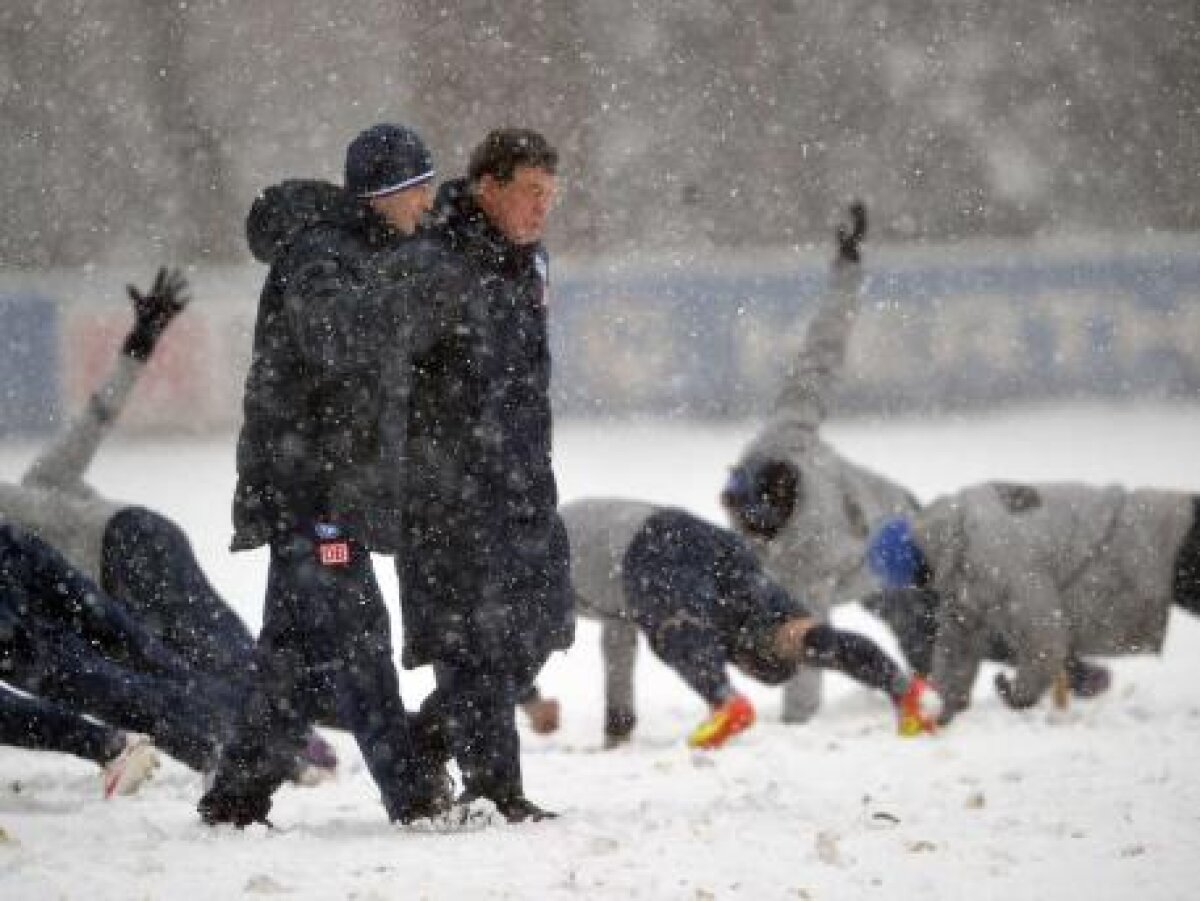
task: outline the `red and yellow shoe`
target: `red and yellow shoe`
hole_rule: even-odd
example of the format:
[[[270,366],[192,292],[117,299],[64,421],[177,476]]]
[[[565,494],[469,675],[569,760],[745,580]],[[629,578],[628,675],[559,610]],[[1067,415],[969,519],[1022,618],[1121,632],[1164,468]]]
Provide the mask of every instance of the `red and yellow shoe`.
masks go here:
[[[918,676],[913,676],[905,693],[897,703],[898,731],[901,736],[910,737],[926,733],[937,732],[938,720],[945,708],[942,698],[929,682]]]
[[[714,749],[722,747],[729,739],[751,727],[755,721],[756,716],[754,708],[749,699],[739,694],[733,694],[723,703],[713,709],[710,717],[695,728],[688,738],[689,747],[704,749]]]

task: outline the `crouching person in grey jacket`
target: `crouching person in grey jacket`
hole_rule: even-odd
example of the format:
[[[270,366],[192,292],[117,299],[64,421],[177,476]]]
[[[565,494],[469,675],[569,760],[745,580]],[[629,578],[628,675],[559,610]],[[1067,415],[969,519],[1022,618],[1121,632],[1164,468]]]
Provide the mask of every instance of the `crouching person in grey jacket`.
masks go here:
[[[916,587],[931,590],[937,598],[931,679],[945,699],[944,723],[967,707],[981,661],[995,658],[998,644],[1015,667],[1015,678],[997,675],[996,688],[1007,705],[1019,710],[1036,704],[1075,655],[1115,655],[1161,651],[1172,603],[1200,614],[1200,499],[1187,493],[1088,486],[1074,483],[1027,485],[988,482],[939,499],[913,515],[892,517],[874,529],[866,550],[869,566],[886,588],[894,590]]]
[[[793,677],[802,665],[833,669],[888,695],[897,708],[902,734],[929,731],[941,703],[922,680],[910,677],[869,638],[820,623],[807,608],[768,576],[743,538],[684,511],[631,500],[596,498],[567,503],[560,510],[570,536],[572,572],[578,614],[600,620],[605,674],[606,740],[609,747],[628,739],[635,723],[633,671],[639,630],[647,637],[652,651],[710,706],[710,715],[688,737],[692,747],[715,748],[753,724],[756,712],[748,699],[734,690],[726,670],[731,663],[759,682],[778,685]],[[525,709],[538,729],[534,699],[526,699]]]

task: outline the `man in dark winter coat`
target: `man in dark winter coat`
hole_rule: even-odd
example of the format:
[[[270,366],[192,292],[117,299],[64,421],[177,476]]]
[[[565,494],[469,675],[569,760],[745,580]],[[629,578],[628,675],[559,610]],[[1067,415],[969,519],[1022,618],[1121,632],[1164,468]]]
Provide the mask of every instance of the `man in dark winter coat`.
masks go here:
[[[946,702],[945,720],[967,708],[979,666],[1002,643],[1016,676],[997,675],[996,686],[1007,705],[1019,709],[1035,705],[1075,654],[1114,655],[1160,650],[1173,604],[1200,615],[1200,498],[1182,492],[1090,486],[1077,483],[1039,484],[985,483],[940,498],[913,515],[890,518],[874,529],[867,548],[868,565],[888,589],[924,588],[938,597],[931,677]]]
[[[384,307],[379,261],[406,241],[431,203],[434,172],[430,155],[414,131],[399,125],[379,125],[360,133],[347,150],[345,189],[313,182],[289,182],[270,189],[255,202],[246,227],[255,257],[271,265],[260,301],[238,450],[239,480],[234,501],[234,550],[269,545],[271,562],[259,649],[259,683],[199,809],[205,822],[242,825],[266,819],[273,793],[286,773],[276,748],[299,740],[304,721],[333,698],[339,722],[354,733],[391,821],[404,823],[443,812],[449,804],[443,772],[417,766],[392,656],[389,621],[369,554],[396,550],[396,506],[389,493],[400,482],[388,468],[400,465],[399,455],[383,445],[380,424],[384,414],[382,322]]]
[[[407,423],[404,544],[398,560],[406,667],[433,664],[438,686],[422,708],[422,721],[438,726],[464,777],[464,799],[488,798],[510,822],[547,815],[524,797],[513,705],[555,649],[568,647],[573,637],[566,533],[556,512],[557,494],[551,463],[550,361],[547,326],[547,254],[539,242],[555,195],[557,154],[539,133],[505,128],[490,134],[471,156],[468,179],[443,185],[434,225],[418,247],[422,270],[411,300],[427,313],[407,342],[413,351],[410,412]]]

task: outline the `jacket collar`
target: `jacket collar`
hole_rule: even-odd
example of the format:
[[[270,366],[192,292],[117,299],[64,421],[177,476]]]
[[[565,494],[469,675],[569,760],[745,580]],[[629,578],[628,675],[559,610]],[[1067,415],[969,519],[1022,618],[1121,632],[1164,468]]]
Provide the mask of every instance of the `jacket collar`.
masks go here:
[[[375,247],[386,247],[403,241],[408,237],[394,227],[365,200],[360,200],[358,210],[358,221],[368,243]]]
[[[521,274],[534,266],[537,258],[545,254],[543,246],[540,242],[528,245],[516,245],[503,235],[491,222],[477,203],[465,179],[456,179],[443,183],[439,190],[432,221],[434,230],[442,230],[451,244],[479,261],[488,268],[511,274]]]

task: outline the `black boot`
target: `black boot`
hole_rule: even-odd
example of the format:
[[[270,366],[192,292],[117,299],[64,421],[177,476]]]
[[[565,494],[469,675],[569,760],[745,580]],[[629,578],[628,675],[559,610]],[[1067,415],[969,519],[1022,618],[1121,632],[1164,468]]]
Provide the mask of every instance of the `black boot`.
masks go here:
[[[1111,684],[1111,674],[1107,667],[1091,663],[1076,657],[1069,657],[1064,666],[1067,676],[1069,688],[1074,696],[1081,698],[1088,699],[1096,697],[1106,692]]]
[[[240,797],[211,790],[202,797],[197,809],[205,825],[214,826],[226,824],[241,828],[257,823],[272,826],[267,818],[272,805],[271,797],[264,795]]]
[[[543,809],[529,800],[522,794],[509,794],[496,798],[492,797],[486,798],[494,804],[498,812],[510,823],[517,823],[529,821],[534,822],[557,818],[560,814]],[[483,796],[470,791],[464,791],[458,798],[456,805],[466,807]]]
[[[522,795],[506,799],[502,802],[497,804],[497,808],[509,823],[516,823],[528,821],[537,822],[548,819],[558,818],[559,814],[542,808],[530,801]]]
[[[390,819],[403,825],[410,825],[419,820],[435,820],[448,816],[454,804],[453,792],[454,788],[453,779],[443,770],[437,773],[426,774],[417,780],[421,788],[403,811],[390,811]]]

